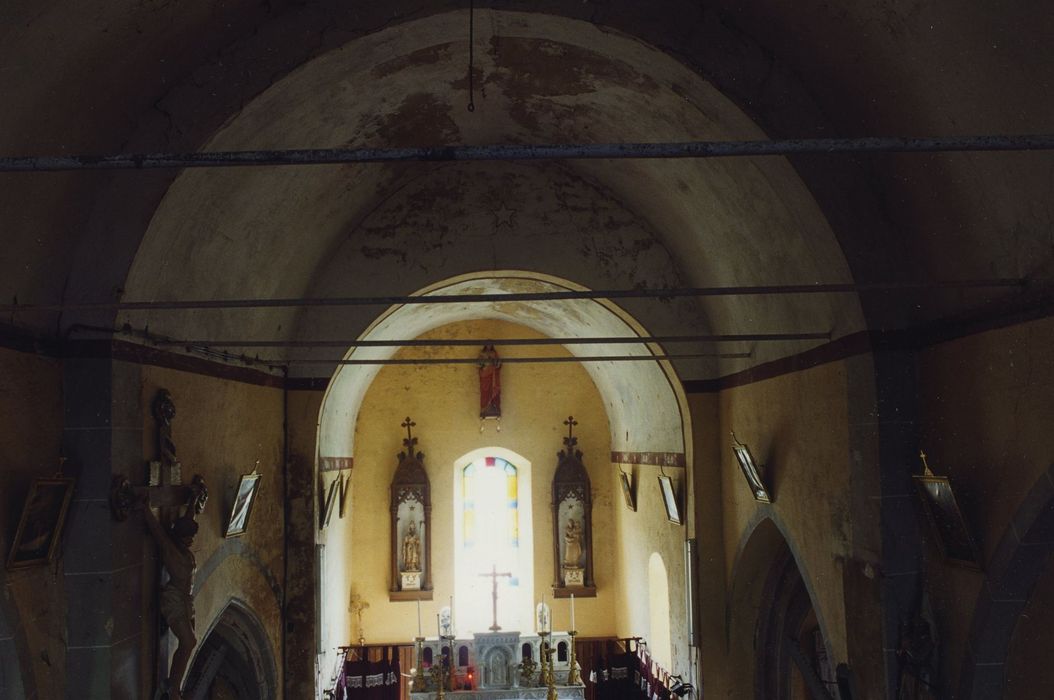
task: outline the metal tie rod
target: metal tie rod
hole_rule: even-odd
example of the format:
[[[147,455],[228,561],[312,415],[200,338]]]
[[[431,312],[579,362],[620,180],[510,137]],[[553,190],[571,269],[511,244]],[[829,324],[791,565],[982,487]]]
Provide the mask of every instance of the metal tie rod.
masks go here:
[[[749,352],[742,353],[699,353],[648,355],[578,356],[540,357],[501,357],[502,364],[560,363],[573,362],[616,362],[667,361],[707,358],[732,359],[750,359],[753,355]],[[273,360],[254,359],[253,364],[273,365],[271,366],[310,364],[362,366],[360,365],[443,365],[478,364],[478,358],[427,358],[351,359],[332,360],[314,359]]]
[[[816,333],[777,333],[737,334],[619,337],[511,338],[364,340],[318,340],[296,341],[266,340],[156,340],[153,344],[163,347],[201,346],[211,348],[338,348],[363,347],[431,347],[526,346],[622,344],[658,343],[662,344],[702,342],[759,342],[831,340],[831,332]]]
[[[659,159],[776,156],[810,154],[899,153],[1054,150],[1054,134],[1031,135],[991,135],[932,137],[882,137],[640,143],[569,144],[543,144],[529,145],[507,144],[401,148],[282,149],[214,152],[0,157],[0,172],[42,172],[92,170],[132,170],[182,168],[218,168],[248,166],[283,166],[402,162],[493,161],[571,159]]]
[[[494,303],[511,302],[645,298],[706,297],[764,295],[849,293],[949,289],[1009,287],[1027,287],[1028,281],[1020,278],[920,282],[808,284],[658,289],[595,290],[569,290],[565,291],[486,294],[435,294],[408,296],[204,300],[110,302],[55,304],[0,304],[0,313],[116,310],[121,311],[305,307],[341,307],[463,303],[476,302]]]

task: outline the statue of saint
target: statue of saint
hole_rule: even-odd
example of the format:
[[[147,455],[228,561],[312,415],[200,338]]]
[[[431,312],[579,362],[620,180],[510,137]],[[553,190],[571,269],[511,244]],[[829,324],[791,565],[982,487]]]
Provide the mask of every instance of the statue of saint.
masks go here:
[[[581,538],[582,534],[581,529],[577,522],[574,518],[569,518],[565,530],[564,538],[565,542],[564,565],[568,567],[578,567],[582,554]]]
[[[403,571],[417,572],[421,571],[420,560],[420,538],[417,532],[416,523],[411,521],[407,532],[403,539],[402,547]]]
[[[196,560],[191,548],[199,527],[191,514],[193,510],[188,508],[188,514],[176,519],[170,528],[163,528],[146,503],[140,503],[141,508],[149,531],[157,543],[163,565],[169,574],[169,581],[160,592],[160,610],[178,642],[167,681],[167,695],[161,695],[169,700],[182,700],[181,684],[197,640],[194,631],[193,579],[196,568]]]
[[[486,345],[483,349],[478,358],[480,390],[480,418],[500,418],[501,414],[500,400],[501,396],[500,376],[501,370],[501,361],[493,345]]]

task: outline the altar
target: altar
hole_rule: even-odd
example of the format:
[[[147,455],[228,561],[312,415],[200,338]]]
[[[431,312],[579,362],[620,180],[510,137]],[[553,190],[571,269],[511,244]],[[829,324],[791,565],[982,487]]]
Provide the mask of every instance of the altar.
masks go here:
[[[572,648],[573,636],[565,632],[554,632],[544,635],[522,635],[514,630],[473,634],[472,638],[435,637],[418,640],[420,647],[418,664],[422,667],[415,674],[410,693],[411,700],[432,700],[437,697],[439,678],[443,681],[445,700],[546,700],[549,691],[544,643],[551,645],[551,674],[557,697],[563,700],[584,700],[584,688]]]

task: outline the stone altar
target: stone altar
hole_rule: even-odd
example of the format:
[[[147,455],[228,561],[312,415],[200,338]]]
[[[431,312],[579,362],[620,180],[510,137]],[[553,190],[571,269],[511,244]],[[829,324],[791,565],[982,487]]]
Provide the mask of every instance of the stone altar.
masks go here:
[[[423,645],[425,664],[442,662],[444,648],[452,647],[453,673],[452,689],[445,694],[447,700],[546,700],[547,688],[540,679],[537,665],[530,685],[524,684],[520,671],[520,662],[527,657],[536,664],[540,664],[542,638],[535,634],[523,635],[513,630],[476,634],[469,638],[442,639],[434,637],[425,639]],[[549,637],[553,652],[552,656],[557,695],[562,700],[584,700],[584,687],[580,681],[573,685],[567,685],[570,667],[572,638],[567,632],[553,632]],[[429,680],[425,689],[412,688],[410,695],[411,700],[432,700],[437,696],[434,682]]]

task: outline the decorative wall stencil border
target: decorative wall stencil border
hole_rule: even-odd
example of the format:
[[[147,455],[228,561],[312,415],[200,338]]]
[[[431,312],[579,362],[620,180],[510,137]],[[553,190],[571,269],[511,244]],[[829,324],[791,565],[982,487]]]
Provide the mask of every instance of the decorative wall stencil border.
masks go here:
[[[877,348],[896,349],[920,349],[952,340],[1029,322],[1054,315],[1054,301],[1041,295],[1035,296],[1016,307],[996,309],[967,318],[941,319],[911,329],[896,331],[859,331],[803,352],[722,377],[682,382],[686,393],[715,393],[865,353]],[[242,367],[176,353],[121,340],[87,340],[63,342],[53,338],[38,337],[25,329],[6,323],[0,323],[0,348],[53,357],[111,357],[125,361],[176,369],[251,384],[285,388],[289,390],[324,391],[330,382],[328,377],[300,377],[288,378],[247,367]]]
[[[350,457],[319,457],[319,472],[327,472],[336,471],[353,468],[354,458]]]
[[[621,464],[658,466],[676,468],[686,468],[686,458],[684,453],[670,452],[621,452],[611,451],[610,456],[611,462]]]

